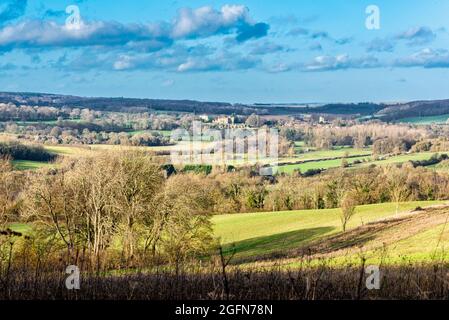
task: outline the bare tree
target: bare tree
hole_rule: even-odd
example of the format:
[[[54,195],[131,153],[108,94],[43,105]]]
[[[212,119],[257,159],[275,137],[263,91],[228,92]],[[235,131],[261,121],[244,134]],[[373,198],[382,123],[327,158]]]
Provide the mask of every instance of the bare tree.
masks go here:
[[[343,232],[346,232],[347,226],[347,225],[350,220],[355,214],[356,207],[357,203],[354,196],[351,192],[347,192],[343,197],[342,201],[341,202],[341,211],[340,218],[342,225]]]
[[[23,182],[23,177],[20,175],[13,172],[11,163],[10,158],[0,158],[0,230],[5,227],[8,223],[18,211],[19,203],[18,205],[17,198],[19,193]]]
[[[152,204],[163,183],[163,176],[160,167],[153,163],[145,154],[139,152],[137,153],[125,154],[118,159],[119,165],[116,174],[116,183],[114,201],[115,209],[119,211],[121,217],[123,229],[123,248],[126,259],[128,260],[133,257],[137,243],[138,233],[136,226],[143,223],[146,214],[151,213]]]
[[[391,201],[396,203],[396,216],[399,212],[399,207],[400,203],[406,201],[410,195],[410,191],[407,184],[407,174],[404,170],[397,168],[392,167],[386,169],[386,180]]]

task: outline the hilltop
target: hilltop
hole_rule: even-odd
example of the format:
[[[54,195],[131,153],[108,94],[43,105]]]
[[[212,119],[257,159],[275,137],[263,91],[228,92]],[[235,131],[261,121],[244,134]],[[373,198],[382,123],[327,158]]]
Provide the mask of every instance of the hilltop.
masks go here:
[[[411,117],[423,117],[449,114],[449,100],[440,100],[418,101],[391,104],[363,102],[359,103],[299,104],[233,104],[225,102],[205,102],[189,100],[144,99],[119,97],[84,97],[69,95],[42,93],[14,92],[0,92],[0,103],[7,103],[59,107],[78,107],[101,111],[132,112],[152,111],[173,112],[180,112],[237,115],[248,115],[254,113],[262,115],[284,115],[313,114],[355,116],[370,116],[390,121]]]

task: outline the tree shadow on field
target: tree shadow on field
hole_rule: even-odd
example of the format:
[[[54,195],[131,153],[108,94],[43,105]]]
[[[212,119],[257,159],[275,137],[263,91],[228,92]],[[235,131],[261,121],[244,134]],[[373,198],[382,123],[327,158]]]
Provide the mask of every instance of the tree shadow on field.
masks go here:
[[[229,244],[224,247],[224,251],[225,255],[231,255],[235,253],[232,263],[237,263],[248,262],[256,260],[260,260],[266,258],[272,258],[284,256],[293,249],[296,249],[305,245],[310,242],[328,234],[336,229],[333,227],[322,227],[318,228],[306,229],[277,234],[249,239]]]

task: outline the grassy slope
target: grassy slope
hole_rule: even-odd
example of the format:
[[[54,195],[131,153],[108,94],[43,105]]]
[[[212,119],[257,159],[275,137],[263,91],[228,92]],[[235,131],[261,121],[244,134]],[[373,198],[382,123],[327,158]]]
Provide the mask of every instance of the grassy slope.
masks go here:
[[[449,113],[445,115],[432,116],[422,117],[418,117],[406,118],[398,120],[397,122],[402,123],[408,123],[421,125],[438,124],[444,124],[448,121],[449,117]]]
[[[313,169],[327,169],[339,167],[342,165],[342,159],[334,160],[322,160],[320,159],[343,158],[346,156],[360,156],[362,157],[352,158],[347,160],[350,164],[357,160],[369,159],[372,154],[372,150],[370,148],[364,149],[359,149],[348,147],[339,147],[332,150],[313,150],[313,148],[306,148],[304,141],[298,141],[294,143],[298,154],[295,158],[283,158],[278,161],[282,163],[304,161],[317,161],[315,162],[310,162],[302,164],[296,164],[286,165],[278,167],[279,173],[291,174],[298,169],[303,172]],[[309,151],[304,152],[305,148]]]
[[[357,236],[357,229],[352,231],[356,233],[347,237],[351,239],[352,245],[347,241],[338,241],[330,244],[329,239],[322,241],[323,247],[327,247],[345,243],[348,245],[347,249],[340,251],[333,250],[329,255],[327,262],[337,265],[359,264],[362,252],[367,264],[381,265],[379,264],[402,265],[449,261],[449,213],[447,207],[443,209],[438,209],[430,214],[430,219],[424,220],[420,220],[422,214],[412,217],[409,223],[400,222],[394,227],[395,221],[390,221],[391,226],[384,229],[379,229],[379,225],[361,236]],[[283,265],[290,266],[299,266],[297,261],[286,260]],[[314,262],[320,261],[315,258]]]
[[[329,150],[313,151],[301,154],[298,155],[298,160],[306,160],[323,159],[330,158],[345,157],[346,155],[351,156],[369,156],[373,153],[371,149],[365,149],[345,148],[341,148],[339,149]]]
[[[71,155],[76,154],[78,153],[80,148],[78,148],[74,146],[44,146],[45,149],[50,152],[59,155]]]
[[[343,163],[343,159],[337,159],[335,160],[326,160],[310,162],[305,163],[301,164],[288,165],[279,167],[278,170],[281,173],[285,173],[290,174],[299,169],[303,173],[309,170],[314,169],[327,169],[341,167]],[[363,157],[350,158],[345,160],[350,164],[358,160],[362,161],[366,159],[368,160],[371,158],[368,156],[361,156]]]
[[[23,234],[29,234],[31,231],[32,230],[29,224],[21,223],[12,223],[14,224],[10,224],[9,227],[10,229],[16,232],[19,232]]]
[[[443,250],[447,251],[449,243],[449,227],[443,224],[425,231],[403,240],[399,241],[391,248],[391,252],[398,256],[402,255],[406,255],[410,257],[423,257],[434,254],[438,251]]]
[[[331,209],[329,210],[315,210],[261,213],[227,215],[215,216],[213,219],[215,235],[220,238],[227,251],[236,250],[236,258],[247,258],[274,252],[293,249],[317,239],[341,232],[341,224],[339,218],[340,209]],[[379,204],[357,207],[357,213],[349,223],[349,229],[380,219],[395,215],[396,204]],[[408,211],[420,206],[433,205],[441,202],[408,202],[400,205],[400,211]]]

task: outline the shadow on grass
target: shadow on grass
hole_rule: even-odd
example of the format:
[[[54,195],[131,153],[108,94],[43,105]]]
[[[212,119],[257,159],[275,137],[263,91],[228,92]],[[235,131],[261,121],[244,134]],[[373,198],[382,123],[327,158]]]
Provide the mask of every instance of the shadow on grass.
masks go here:
[[[225,255],[229,256],[235,254],[233,261],[235,263],[247,262],[257,260],[266,257],[282,256],[293,249],[297,249],[318,238],[327,235],[336,229],[333,227],[322,227],[316,228],[306,229],[277,234],[249,239],[233,243],[225,246],[224,251]]]

